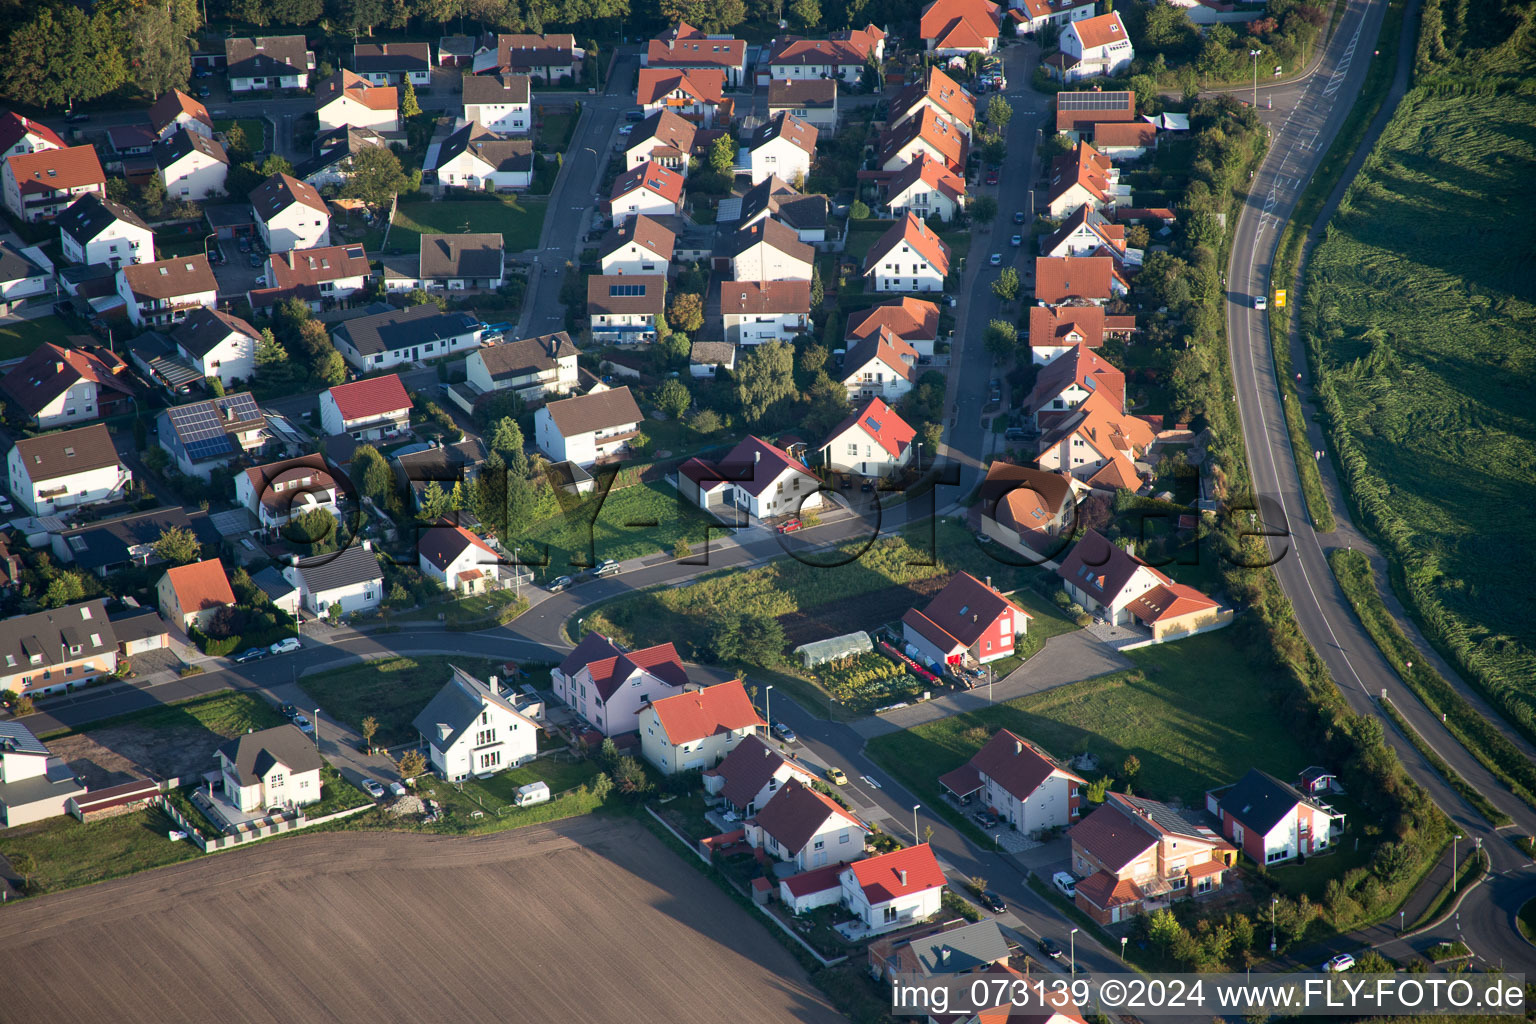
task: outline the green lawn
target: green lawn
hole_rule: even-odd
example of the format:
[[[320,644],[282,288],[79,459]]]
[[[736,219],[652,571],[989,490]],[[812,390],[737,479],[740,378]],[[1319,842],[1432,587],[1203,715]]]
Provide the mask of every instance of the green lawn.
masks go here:
[[[1325,378],[1319,392],[1348,485],[1366,524],[1394,564],[1394,586],[1429,634],[1527,735],[1536,735],[1536,594],[1523,584],[1536,572],[1536,547],[1515,539],[1536,533],[1536,503],[1530,502],[1530,482],[1536,471],[1536,421],[1530,416],[1530,382],[1536,370],[1536,287],[1524,264],[1491,239],[1536,217],[1529,169],[1536,160],[1536,97],[1510,83],[1530,78],[1529,52],[1511,49],[1522,66],[1501,85],[1482,79],[1492,65],[1478,57],[1475,71],[1449,73],[1444,94],[1408,94],[1349,192],[1309,264],[1301,311],[1304,332]],[[1460,84],[1489,90],[1474,102],[1449,90]],[[1481,38],[1503,45],[1505,32]]]
[[[240,119],[217,119],[214,123],[215,131],[220,132],[227,132],[234,124],[238,123],[244,132],[248,149],[252,154],[265,152],[267,148],[266,143],[266,123],[263,119],[255,118],[242,118]]]
[[[475,780],[475,786],[490,798],[508,805],[513,804],[519,787],[542,780],[549,786],[552,796],[558,796],[592,781],[599,772],[598,764],[592,759],[565,760],[561,754],[538,759],[530,763],[503,771],[483,780]]]
[[[881,220],[867,220],[851,222],[843,256],[861,263],[871,247],[894,222]]]
[[[372,715],[380,724],[374,742],[388,747],[417,739],[410,723],[451,676],[450,665],[455,665],[483,680],[496,671],[496,661],[473,657],[423,656],[418,658],[393,657],[302,678],[301,685],[326,713],[356,730],[365,716]]]
[[[1517,922],[1521,933],[1529,942],[1536,943],[1536,897],[1522,905],[1518,913]]]
[[[466,596],[446,606],[444,613],[448,627],[463,630],[485,628],[505,623],[527,609],[528,602],[510,589],[485,594]]]
[[[572,134],[576,120],[575,112],[559,111],[542,114],[541,119],[542,125],[538,130],[537,139],[539,151],[549,153],[562,152],[569,147]]]
[[[1097,755],[1103,772],[1119,775],[1126,756],[1134,753],[1142,765],[1134,785],[1136,793],[1202,807],[1205,790],[1235,780],[1253,766],[1287,779],[1311,761],[1306,749],[1284,728],[1270,703],[1270,688],[1279,681],[1267,658],[1239,646],[1234,631],[1223,631],[1127,653],[1138,669],[1073,684],[872,740],[867,747],[873,757],[927,801],[940,801],[936,778],[965,762],[998,727],[1007,727],[1063,759],[1084,751]]]
[[[420,235],[424,233],[479,233],[498,232],[503,235],[505,251],[511,253],[537,248],[547,207],[546,202],[525,197],[509,196],[491,200],[452,200],[400,203],[388,234],[388,247],[408,253],[418,251]]]
[[[528,546],[548,545],[549,565],[539,571],[543,578],[551,578],[604,559],[625,560],[659,552],[671,553],[680,538],[696,545],[703,542],[708,524],[714,521],[697,508],[680,501],[680,493],[664,483],[652,483],[611,490],[592,519],[595,500],[590,494],[571,514],[550,518],[532,527],[524,544],[524,560],[533,561],[545,557],[541,549],[527,555]]]
[[[40,892],[53,892],[126,875],[196,857],[199,850],[188,841],[170,842],[166,834],[175,827],[159,809],[147,809],[84,824],[69,816],[57,817],[0,832],[0,852],[14,864],[18,856],[30,857],[35,867],[30,883]]]
[[[7,360],[24,357],[45,343],[51,342],[62,345],[66,343],[69,335],[81,333],[78,329],[71,329],[67,323],[55,314],[28,320],[7,320],[0,323],[0,359]]]
[[[131,724],[146,728],[174,728],[188,724],[189,720],[222,738],[231,738],[251,730],[260,730],[283,724],[287,720],[267,701],[247,693],[227,691],[91,722],[77,729],[55,731],[39,737],[46,740],[76,733],[86,733],[104,728]]]
[[[571,791],[544,803],[520,809],[510,804],[510,799],[517,786],[542,778],[549,782],[549,763],[546,759],[496,776],[484,782],[472,779],[460,784],[449,784],[430,775],[418,781],[417,793],[444,805],[444,819],[433,826],[416,826],[424,831],[452,834],[485,834],[590,813],[603,806],[588,790]],[[379,811],[348,819],[354,828],[401,827],[397,820],[384,817]],[[499,794],[503,785],[510,786],[505,800]]]

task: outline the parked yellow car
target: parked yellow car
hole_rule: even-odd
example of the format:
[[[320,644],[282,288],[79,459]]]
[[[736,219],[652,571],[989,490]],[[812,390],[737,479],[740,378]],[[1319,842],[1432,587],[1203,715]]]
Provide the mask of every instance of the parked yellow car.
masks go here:
[[[833,767],[829,767],[826,774],[829,781],[835,785],[842,786],[846,784],[848,780],[846,774],[839,768]]]

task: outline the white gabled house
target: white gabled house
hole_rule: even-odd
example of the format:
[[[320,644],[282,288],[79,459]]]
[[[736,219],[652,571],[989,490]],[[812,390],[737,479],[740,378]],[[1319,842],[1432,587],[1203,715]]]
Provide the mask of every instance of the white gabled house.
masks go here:
[[[587,634],[563,661],[550,672],[555,697],[568,705],[580,718],[605,736],[616,736],[637,731],[641,712],[653,702],[683,693],[689,682],[685,668],[673,644],[665,643],[638,650],[625,650],[597,632]]]
[[[664,274],[642,275],[621,275],[593,275],[587,279],[587,299],[586,308],[591,336],[594,341],[635,344],[655,340],[657,319],[663,318],[667,278]]]
[[[254,212],[260,237],[270,252],[275,253],[329,246],[329,210],[324,200],[313,186],[286,174],[273,175],[250,193],[248,197]]]
[[[866,477],[880,477],[906,466],[911,461],[916,431],[879,398],[870,398],[851,415],[832,430],[820,448],[825,464]]]
[[[492,132],[519,134],[528,134],[532,128],[530,78],[526,75],[487,75],[483,76],[464,76],[462,86],[462,116],[464,121],[475,123]]]
[[[912,389],[918,354],[916,350],[888,329],[883,328],[861,339],[849,347],[844,358],[841,380],[847,390],[850,400],[875,397],[894,402]]]
[[[470,122],[457,130],[440,144],[437,153],[436,171],[440,187],[503,192],[527,189],[532,181],[534,155],[532,142],[527,139],[513,139],[485,128],[475,122]]]
[[[716,258],[729,260],[732,276],[737,281],[771,282],[782,281],[812,281],[816,253],[814,247],[800,240],[795,230],[774,219],[763,219],[737,231],[723,242]]]
[[[393,85],[402,86],[407,82],[418,87],[431,85],[433,61],[432,43],[423,41],[417,42],[354,43],[353,66],[355,71],[374,85]]]
[[[384,571],[377,555],[373,552],[371,541],[364,540],[338,552],[298,559],[283,569],[284,578],[299,589],[302,608],[316,615],[345,615],[376,608],[382,603],[384,595]]]
[[[756,345],[771,341],[792,342],[796,336],[808,328],[809,322],[811,282],[803,280],[757,281],[721,281],[721,309],[727,343],[734,345]]]
[[[938,235],[913,213],[908,212],[874,244],[866,255],[863,272],[872,282],[875,290],[881,292],[920,292],[941,291],[950,267],[950,250]]]
[[[757,713],[740,680],[734,680],[655,700],[641,709],[638,720],[642,756],[665,775],[696,769],[708,769],[716,765],[747,736],[759,735],[767,726]]]
[[[535,415],[535,438],[539,449],[555,462],[571,461],[586,469],[600,461],[619,457],[627,451],[628,442],[640,432],[643,417],[631,392],[627,386],[551,402],[540,408]]]
[[[257,812],[275,809],[290,810],[318,802],[322,799],[321,760],[315,741],[290,722],[274,728],[243,734],[219,747],[217,757],[224,801],[242,813]]]
[[[225,68],[231,93],[272,90],[299,90],[308,88],[310,75],[316,68],[315,53],[308,49],[304,35],[257,37],[232,37],[225,40]]]
[[[181,321],[193,310],[216,306],[218,284],[205,255],[198,253],[190,256],[145,263],[120,265],[116,273],[116,292],[123,299],[130,321],[138,326],[152,325],[161,326]]]
[[[132,480],[132,472],[122,464],[107,428],[100,423],[80,428],[19,439],[12,448],[7,459],[11,492],[30,513],[37,516],[51,515],[60,510],[121,499]]]
[[[237,503],[255,515],[264,529],[282,528],[293,516],[322,508],[339,521],[341,516],[338,506],[338,485],[323,455],[312,454],[247,469],[235,477]]]
[[[812,772],[784,755],[757,736],[747,736],[716,767],[705,771],[703,778],[705,792],[711,796],[720,796],[726,808],[743,815],[750,815],[764,807],[783,785],[793,779],[809,787],[816,779]]]
[[[684,177],[679,173],[654,161],[648,161],[618,176],[611,189],[609,203],[612,220],[617,224],[637,215],[666,216],[680,213],[683,200]]]
[[[608,232],[599,246],[600,269],[603,275],[642,274],[665,274],[675,251],[676,236],[673,231],[654,218],[641,214],[622,223]]]
[[[756,436],[748,436],[717,462],[695,457],[679,466],[676,484],[684,497],[725,521],[760,520],[780,516],[793,516],[823,506],[820,480],[801,462],[783,450]]]
[[[568,394],[579,385],[578,350],[567,333],[562,332],[481,347],[470,353],[466,360],[466,380],[482,394],[503,390],[515,391],[527,401]]]
[[[407,432],[413,403],[398,374],[393,373],[336,385],[319,394],[320,424],[327,435],[347,434],[359,441],[398,436]]]
[[[435,358],[475,348],[480,345],[484,330],[479,319],[463,311],[442,311],[431,303],[372,314],[341,322],[332,332],[333,343],[349,364],[362,371],[368,372]]]
[[[76,264],[105,264],[115,268],[127,263],[149,263],[155,260],[154,232],[139,216],[126,206],[94,194],[88,194],[69,206],[54,220],[60,229],[62,255],[66,261]]]
[[[230,161],[221,143],[203,134],[189,130],[182,130],[155,144],[153,154],[159,175],[170,198],[196,202],[223,195],[230,166]]]
[[[255,375],[255,351],[261,337],[257,329],[243,319],[213,308],[194,308],[171,332],[170,337],[182,357],[206,378],[218,378],[226,388],[231,388],[238,382],[249,382]]]
[[[1043,63],[1064,81],[1073,82],[1095,77],[1113,77],[1129,67],[1136,53],[1118,11],[1106,14],[1069,22],[1061,32],[1058,43],[1061,52],[1048,58]]]
[[[754,186],[774,175],[793,184],[802,184],[809,173],[814,158],[818,129],[806,121],[792,114],[780,113],[755,130],[748,143],[750,176]]]
[[[863,856],[865,836],[871,831],[862,821],[829,797],[815,790],[809,781],[791,777],[745,824],[746,840],[753,848],[765,850],[775,860],[790,863],[800,872],[855,860]]]
[[[841,902],[856,915],[868,933],[879,933],[904,927],[926,919],[939,912],[946,880],[929,844],[924,843],[850,863],[840,872]]]
[[[503,692],[495,676],[486,684],[454,665],[452,677],[415,718],[413,725],[427,750],[430,767],[447,781],[454,782],[520,765],[532,760],[537,755],[537,736],[542,727]]]
[[[887,184],[886,204],[893,216],[900,217],[912,213],[925,219],[935,217],[942,222],[951,222],[964,207],[967,191],[965,179],[925,153],[895,174]]]
[[[988,809],[1014,830],[1029,836],[1049,828],[1064,828],[1076,822],[1082,811],[1085,780],[1067,769],[1039,747],[1007,729],[999,729],[966,764],[939,778],[940,787],[962,803]]]
[[[376,85],[349,70],[342,69],[317,84],[315,104],[319,127],[322,131],[345,127],[369,128],[381,132],[399,131],[399,95],[396,87]]]
[[[480,594],[500,588],[502,580],[501,566],[508,560],[479,537],[462,527],[441,522],[421,532],[417,539],[418,567],[425,576],[454,593],[467,595]]]

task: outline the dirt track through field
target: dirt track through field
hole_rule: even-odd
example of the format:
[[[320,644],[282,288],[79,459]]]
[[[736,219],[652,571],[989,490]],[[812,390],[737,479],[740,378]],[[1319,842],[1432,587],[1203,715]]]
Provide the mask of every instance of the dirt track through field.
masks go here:
[[[298,837],[26,902],[0,911],[0,962],[9,963],[0,1020],[21,1022],[338,1021],[561,1020],[594,1024],[840,1021],[791,955],[739,906],[645,830],[626,820],[589,817],[480,838],[460,839],[365,833]]]

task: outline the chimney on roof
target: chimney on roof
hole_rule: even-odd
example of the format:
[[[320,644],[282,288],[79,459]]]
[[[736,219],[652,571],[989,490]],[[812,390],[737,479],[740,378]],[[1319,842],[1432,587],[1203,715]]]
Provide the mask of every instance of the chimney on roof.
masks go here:
[[[500,691],[499,686],[499,681],[497,675],[491,675],[488,680],[488,689],[493,696],[498,695]]]
[[[755,450],[754,453],[754,464],[759,463],[761,459],[761,450]]]
[[[903,868],[898,870],[899,883],[904,887],[908,884],[908,873],[907,869]]]
[[[55,361],[54,366],[54,373],[62,373],[65,364],[61,361]]]
[[[990,589],[992,588],[992,578],[989,574],[985,579],[986,586]]]
[[[1015,743],[1014,743],[1016,755],[1022,754],[1023,745],[1021,740],[1015,738]]]

